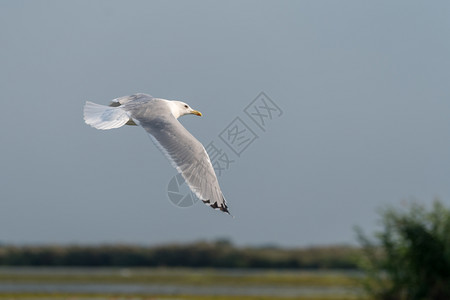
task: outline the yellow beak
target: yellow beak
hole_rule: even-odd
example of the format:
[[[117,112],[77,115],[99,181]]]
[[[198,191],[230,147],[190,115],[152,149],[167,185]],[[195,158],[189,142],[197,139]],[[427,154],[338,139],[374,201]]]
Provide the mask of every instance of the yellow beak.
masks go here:
[[[198,116],[202,116],[202,113],[196,110],[194,110],[190,113]]]

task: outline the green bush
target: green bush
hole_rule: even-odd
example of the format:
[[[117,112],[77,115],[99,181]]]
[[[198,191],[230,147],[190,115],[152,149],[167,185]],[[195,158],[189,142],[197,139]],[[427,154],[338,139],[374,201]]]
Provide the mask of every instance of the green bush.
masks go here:
[[[382,231],[376,233],[374,239],[369,238],[357,227],[358,238],[363,248],[363,256],[360,266],[366,273],[363,283],[365,289],[372,298],[384,300],[450,300],[450,209],[446,208],[442,203],[436,200],[430,210],[416,203],[409,204],[405,209],[397,209],[390,207],[380,211]]]

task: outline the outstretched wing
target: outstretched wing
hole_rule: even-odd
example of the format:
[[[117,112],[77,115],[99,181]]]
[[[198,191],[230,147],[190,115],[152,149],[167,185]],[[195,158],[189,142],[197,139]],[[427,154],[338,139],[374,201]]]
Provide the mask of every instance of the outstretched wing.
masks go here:
[[[129,96],[125,96],[113,99],[110,104],[110,106],[115,107],[120,106],[132,101],[136,102],[140,102],[149,101],[153,99],[153,96],[146,94],[142,93],[138,93]]]
[[[141,126],[148,132],[155,144],[166,156],[175,168],[181,173],[191,190],[206,204],[215,209],[218,209],[229,214],[227,205],[221,190],[208,154],[202,144],[186,130],[178,120],[171,116],[170,118],[161,118],[150,120],[139,120]]]

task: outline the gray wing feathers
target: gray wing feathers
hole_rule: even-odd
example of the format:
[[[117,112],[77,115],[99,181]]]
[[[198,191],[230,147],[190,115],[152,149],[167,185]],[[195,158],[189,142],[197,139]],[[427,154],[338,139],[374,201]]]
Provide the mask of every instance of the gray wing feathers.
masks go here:
[[[197,140],[174,118],[167,120],[162,119],[149,122],[141,121],[141,125],[150,135],[153,141],[156,145],[166,156],[172,164],[182,175],[192,191],[206,204],[216,209],[229,213],[227,205],[219,186],[218,181],[209,157],[202,144]]]
[[[120,97],[112,100],[110,106],[118,106],[123,105],[129,102],[134,101],[147,101],[152,99],[154,98],[150,95],[142,93],[137,93],[139,94],[136,94],[128,96]]]

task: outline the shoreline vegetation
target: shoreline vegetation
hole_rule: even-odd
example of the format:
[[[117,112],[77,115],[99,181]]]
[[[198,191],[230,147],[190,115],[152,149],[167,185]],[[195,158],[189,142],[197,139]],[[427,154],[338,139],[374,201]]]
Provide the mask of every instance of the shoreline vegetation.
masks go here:
[[[0,266],[83,267],[153,267],[243,269],[278,269],[329,270],[337,269],[342,270],[357,270],[361,249],[357,247],[344,245],[324,246],[316,246],[300,248],[283,248],[275,246],[243,247],[235,246],[227,240],[218,240],[211,242],[199,242],[184,244],[170,244],[155,246],[123,245],[32,245],[20,246],[0,244]]]
[[[135,299],[193,299],[216,300],[231,297],[242,299],[313,299],[317,300],[366,299],[388,300],[393,299],[422,299],[445,300],[450,299],[449,271],[450,227],[450,210],[436,199],[431,209],[417,203],[412,203],[401,208],[387,207],[380,211],[382,229],[371,236],[366,235],[360,228],[355,227],[360,247],[341,245],[298,248],[283,248],[275,246],[239,247],[224,239],[208,242],[199,242],[187,244],[172,244],[156,246],[110,245],[84,246],[80,245],[58,245],[24,246],[0,245],[0,299],[26,299],[30,292],[41,295],[27,299],[45,299],[53,293],[61,296],[54,300],[65,299],[67,295],[93,295],[99,300],[125,296]]]
[[[274,246],[244,247],[235,246],[227,240],[218,240],[210,242],[199,242],[184,244],[170,244],[155,246],[123,245],[0,245],[0,300],[26,299],[30,300],[47,299],[61,300],[68,299],[92,300],[121,299],[223,300],[227,299],[258,300],[306,299],[327,300],[361,299],[362,291],[359,284],[362,272],[356,267],[361,248],[343,245],[296,248],[283,248]]]

